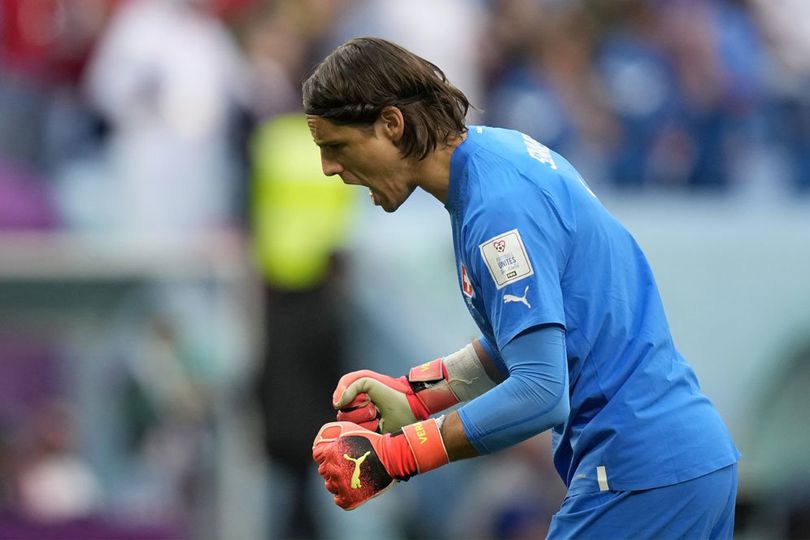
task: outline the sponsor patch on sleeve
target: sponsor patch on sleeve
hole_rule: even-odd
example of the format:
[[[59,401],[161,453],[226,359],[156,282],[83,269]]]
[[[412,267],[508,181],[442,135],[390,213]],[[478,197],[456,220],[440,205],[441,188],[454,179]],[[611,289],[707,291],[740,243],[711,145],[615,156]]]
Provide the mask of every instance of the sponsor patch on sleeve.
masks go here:
[[[527,277],[533,275],[533,270],[523,242],[518,229],[513,229],[490,239],[479,245],[480,250],[485,263],[498,289]]]

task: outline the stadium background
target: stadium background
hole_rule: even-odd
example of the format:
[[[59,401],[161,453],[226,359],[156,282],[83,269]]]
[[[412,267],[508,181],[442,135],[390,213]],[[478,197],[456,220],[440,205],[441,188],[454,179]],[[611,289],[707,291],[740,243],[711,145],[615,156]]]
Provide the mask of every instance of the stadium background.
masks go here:
[[[309,400],[304,375],[330,388],[331,372],[366,367],[395,374],[436,354],[454,350],[476,334],[457,291],[449,230],[443,207],[419,192],[393,217],[372,208],[363,194],[319,177],[316,151],[300,128],[298,84],[315,62],[351,35],[378,35],[397,41],[438,64],[478,107],[469,121],[518,128],[572,159],[605,204],[637,236],[656,273],[676,342],[728,423],[743,454],[736,538],[810,538],[810,36],[810,4],[801,0],[459,0],[392,2],[365,0],[0,0],[0,538],[254,539],[283,537],[283,517],[295,512],[290,495],[301,482],[284,469],[290,453],[308,456],[307,446],[283,447],[309,419],[328,421],[328,393]],[[540,437],[502,454],[462,463],[416,478],[351,514],[339,511],[316,481],[304,486],[305,506],[314,518],[312,537],[339,538],[540,538],[563,492],[545,451],[549,441]],[[315,341],[324,368],[296,372],[278,347]],[[263,417],[256,381],[278,394],[273,422]]]

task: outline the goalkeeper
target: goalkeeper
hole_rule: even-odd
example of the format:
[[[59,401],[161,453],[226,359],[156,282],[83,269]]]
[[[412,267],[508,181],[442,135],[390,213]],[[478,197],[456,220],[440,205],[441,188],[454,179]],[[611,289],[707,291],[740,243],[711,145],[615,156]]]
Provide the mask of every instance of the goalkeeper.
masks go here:
[[[436,66],[385,40],[361,37],[339,47],[318,66],[304,84],[304,103],[313,140],[320,148],[324,173],[369,189],[373,202],[391,213],[418,187],[435,196],[449,211],[461,294],[482,335],[459,351],[416,367],[398,379],[366,370],[343,375],[332,398],[339,420],[322,426],[312,450],[325,485],[342,508],[353,509],[399,481],[461,459],[494,452],[552,428],[555,467],[569,490],[551,524],[548,538],[590,537],[732,538],[739,454],[719,414],[701,391],[693,371],[674,346],[650,267],[632,236],[603,207],[574,168],[563,158],[521,132],[463,124],[469,103]],[[461,401],[465,404],[447,416],[434,416]]]

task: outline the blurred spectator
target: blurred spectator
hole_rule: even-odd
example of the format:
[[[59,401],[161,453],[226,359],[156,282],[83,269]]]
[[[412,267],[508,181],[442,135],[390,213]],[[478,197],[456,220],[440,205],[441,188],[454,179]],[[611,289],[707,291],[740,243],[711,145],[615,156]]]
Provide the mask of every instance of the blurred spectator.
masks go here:
[[[110,122],[111,132],[107,147],[110,170],[98,182],[113,180],[116,188],[103,201],[120,209],[112,216],[125,231],[132,233],[191,233],[229,225],[235,221],[239,168],[229,137],[237,108],[247,106],[246,65],[232,38],[219,20],[210,12],[207,0],[140,0],[122,5],[106,32],[93,58],[87,80],[87,88],[93,103]]]
[[[79,151],[82,145],[94,136],[92,119],[75,92],[75,85],[82,75],[87,59],[117,0],[1,0],[0,5],[0,117],[0,159],[6,159],[38,172],[58,166],[68,153]]]
[[[278,520],[270,525],[273,538],[314,538],[318,530],[309,488],[313,466],[309,449],[320,426],[332,418],[331,395],[338,378],[346,370],[339,291],[341,249],[347,235],[356,192],[335,179],[323,177],[317,150],[314,146],[303,114],[276,116],[260,126],[253,137],[252,156],[254,165],[253,216],[256,255],[265,284],[266,348],[258,381],[259,402],[265,429],[266,450],[270,459],[271,489],[279,503],[271,514]],[[278,482],[285,474],[291,479],[286,485]]]
[[[385,38],[412,50],[442,68],[450,81],[467,95],[473,106],[482,107],[484,102],[480,63],[481,52],[489,46],[484,30],[486,13],[480,1],[472,0],[445,0],[438,2],[427,0],[414,0],[407,2],[392,2],[384,0],[354,0],[335,22],[328,38],[321,43],[329,50],[353,37],[364,36],[375,36]],[[457,29],[452,39],[447,38],[449,29]],[[474,120],[479,116],[471,109],[470,118]],[[322,58],[321,50],[315,57]]]
[[[23,514],[36,521],[49,523],[75,520],[93,515],[98,511],[101,500],[101,488],[94,474],[77,452],[76,437],[71,410],[63,403],[51,402],[36,410],[30,424],[31,430],[30,437],[22,451],[16,482],[19,508]]]
[[[654,158],[660,158],[661,166],[653,160],[653,172],[663,176],[664,181],[698,189],[724,190],[731,187],[735,160],[752,153],[754,145],[759,143],[755,131],[756,114],[761,110],[764,71],[763,52],[757,31],[749,17],[734,3],[727,0],[700,1],[696,0],[679,0],[672,2],[661,2],[657,8],[661,34],[658,38],[672,62],[676,73],[680,103],[675,129],[683,131],[689,139],[688,147],[682,143],[673,147],[666,144],[669,140],[665,138],[661,154],[654,154]],[[672,168],[674,163],[680,163],[680,167]]]
[[[554,82],[555,73],[550,69],[554,64],[547,61],[558,55],[564,56],[574,47],[565,47],[571,40],[566,31],[553,32],[558,27],[559,11],[574,8],[563,8],[550,15],[539,2],[521,0],[516,2],[500,1],[495,3],[491,31],[496,37],[496,47],[489,59],[490,76],[492,85],[486,110],[487,122],[493,125],[507,125],[524,132],[561,152],[572,147],[572,141],[576,136],[576,129],[570,110],[566,105],[566,89],[557,87]],[[581,63],[566,60],[567,75],[575,76],[581,73]]]
[[[675,74],[671,61],[665,54],[659,41],[660,21],[647,1],[641,0],[630,0],[621,3],[621,7],[605,7],[606,2],[596,5],[597,13],[603,26],[597,48],[594,67],[604,90],[606,103],[619,126],[617,137],[608,142],[611,158],[610,175],[614,184],[621,188],[646,188],[663,178],[659,175],[651,177],[649,163],[658,145],[665,144],[675,152],[682,154],[688,152],[691,142],[686,134],[678,129],[678,105],[681,101]],[[672,158],[672,165],[679,166],[681,155]]]
[[[297,2],[281,1],[257,5],[238,29],[251,69],[251,111],[257,126],[251,137],[248,153],[251,168],[250,213],[254,250],[264,287],[264,339],[266,344],[257,374],[256,392],[269,468],[268,536],[275,538],[318,538],[324,527],[313,496],[311,456],[301,448],[309,448],[320,425],[334,414],[328,399],[344,363],[338,298],[341,247],[345,237],[354,193],[339,182],[323,177],[319,159],[301,111],[300,81],[304,77],[313,43],[319,39],[340,2]]]
[[[322,23],[312,22],[322,17],[328,17],[337,2],[330,2],[322,12],[314,13],[313,2],[294,3],[281,1],[257,4],[248,17],[237,26],[251,71],[251,110],[255,118],[262,121],[280,114],[297,113],[301,110],[300,82],[305,76],[312,45],[320,36],[317,29]]]
[[[280,12],[267,17],[261,17],[252,23],[246,32],[244,47],[252,68],[253,97],[253,113],[258,118],[265,119],[280,114],[300,110],[299,86],[298,81],[303,74],[304,60],[308,45],[295,27],[292,20]]]
[[[58,220],[58,201],[54,200],[48,177],[59,170],[68,160],[84,153],[96,143],[100,127],[97,120],[82,102],[76,88],[91,50],[117,0],[1,0],[0,5],[0,191],[0,228],[38,228],[55,226]]]
[[[526,133],[577,162],[591,184],[599,185],[607,176],[603,170],[605,141],[616,136],[616,125],[601,101],[592,67],[595,26],[589,15],[580,2],[563,3],[546,0],[542,2],[532,0],[494,1],[490,30],[495,42],[485,55],[485,65],[489,87],[485,115],[489,125],[507,126]]]
[[[774,65],[768,81],[771,101],[769,111],[770,130],[768,134],[772,139],[773,150],[782,154],[788,161],[789,175],[797,192],[805,194],[810,193],[810,34],[807,29],[810,18],[810,3],[802,0],[749,0],[754,12],[763,29]]]
[[[0,473],[9,476],[0,478],[0,485],[7,484],[0,510],[0,538],[24,540],[176,540],[182,537],[179,528],[163,525],[123,524],[103,517],[101,484],[95,473],[79,453],[74,411],[70,405],[58,400],[46,401],[33,412],[25,427],[3,434],[0,462]]]

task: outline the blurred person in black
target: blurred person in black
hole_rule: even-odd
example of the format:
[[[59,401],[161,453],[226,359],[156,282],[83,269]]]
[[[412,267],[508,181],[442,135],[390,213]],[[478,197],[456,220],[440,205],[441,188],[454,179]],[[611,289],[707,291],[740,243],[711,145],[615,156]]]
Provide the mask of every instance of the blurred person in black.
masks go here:
[[[256,253],[265,285],[266,348],[258,381],[259,402],[265,431],[265,443],[270,462],[271,497],[286,474],[285,493],[280,501],[272,501],[271,529],[276,538],[313,538],[316,534],[316,522],[308,492],[312,473],[309,455],[300,449],[308,447],[312,434],[331,413],[330,403],[322,397],[328,394],[344,367],[339,295],[340,279],[340,250],[347,228],[353,193],[341,184],[328,181],[322,174],[303,114],[280,115],[262,124],[254,135],[252,149],[254,169],[253,184],[253,219]]]
[[[259,362],[255,393],[263,431],[263,443],[269,466],[269,538],[317,538],[320,520],[311,498],[312,474],[310,457],[300,449],[309,447],[312,433],[332,414],[328,400],[322,400],[342,372],[344,355],[340,311],[342,244],[346,233],[353,192],[323,177],[302,110],[299,81],[304,75],[310,52],[331,19],[329,5],[313,12],[313,6],[289,2],[254,5],[241,20],[237,33],[251,69],[250,94],[251,111],[256,125],[249,142],[248,155],[251,171],[248,208],[253,247],[264,289],[264,349]]]

